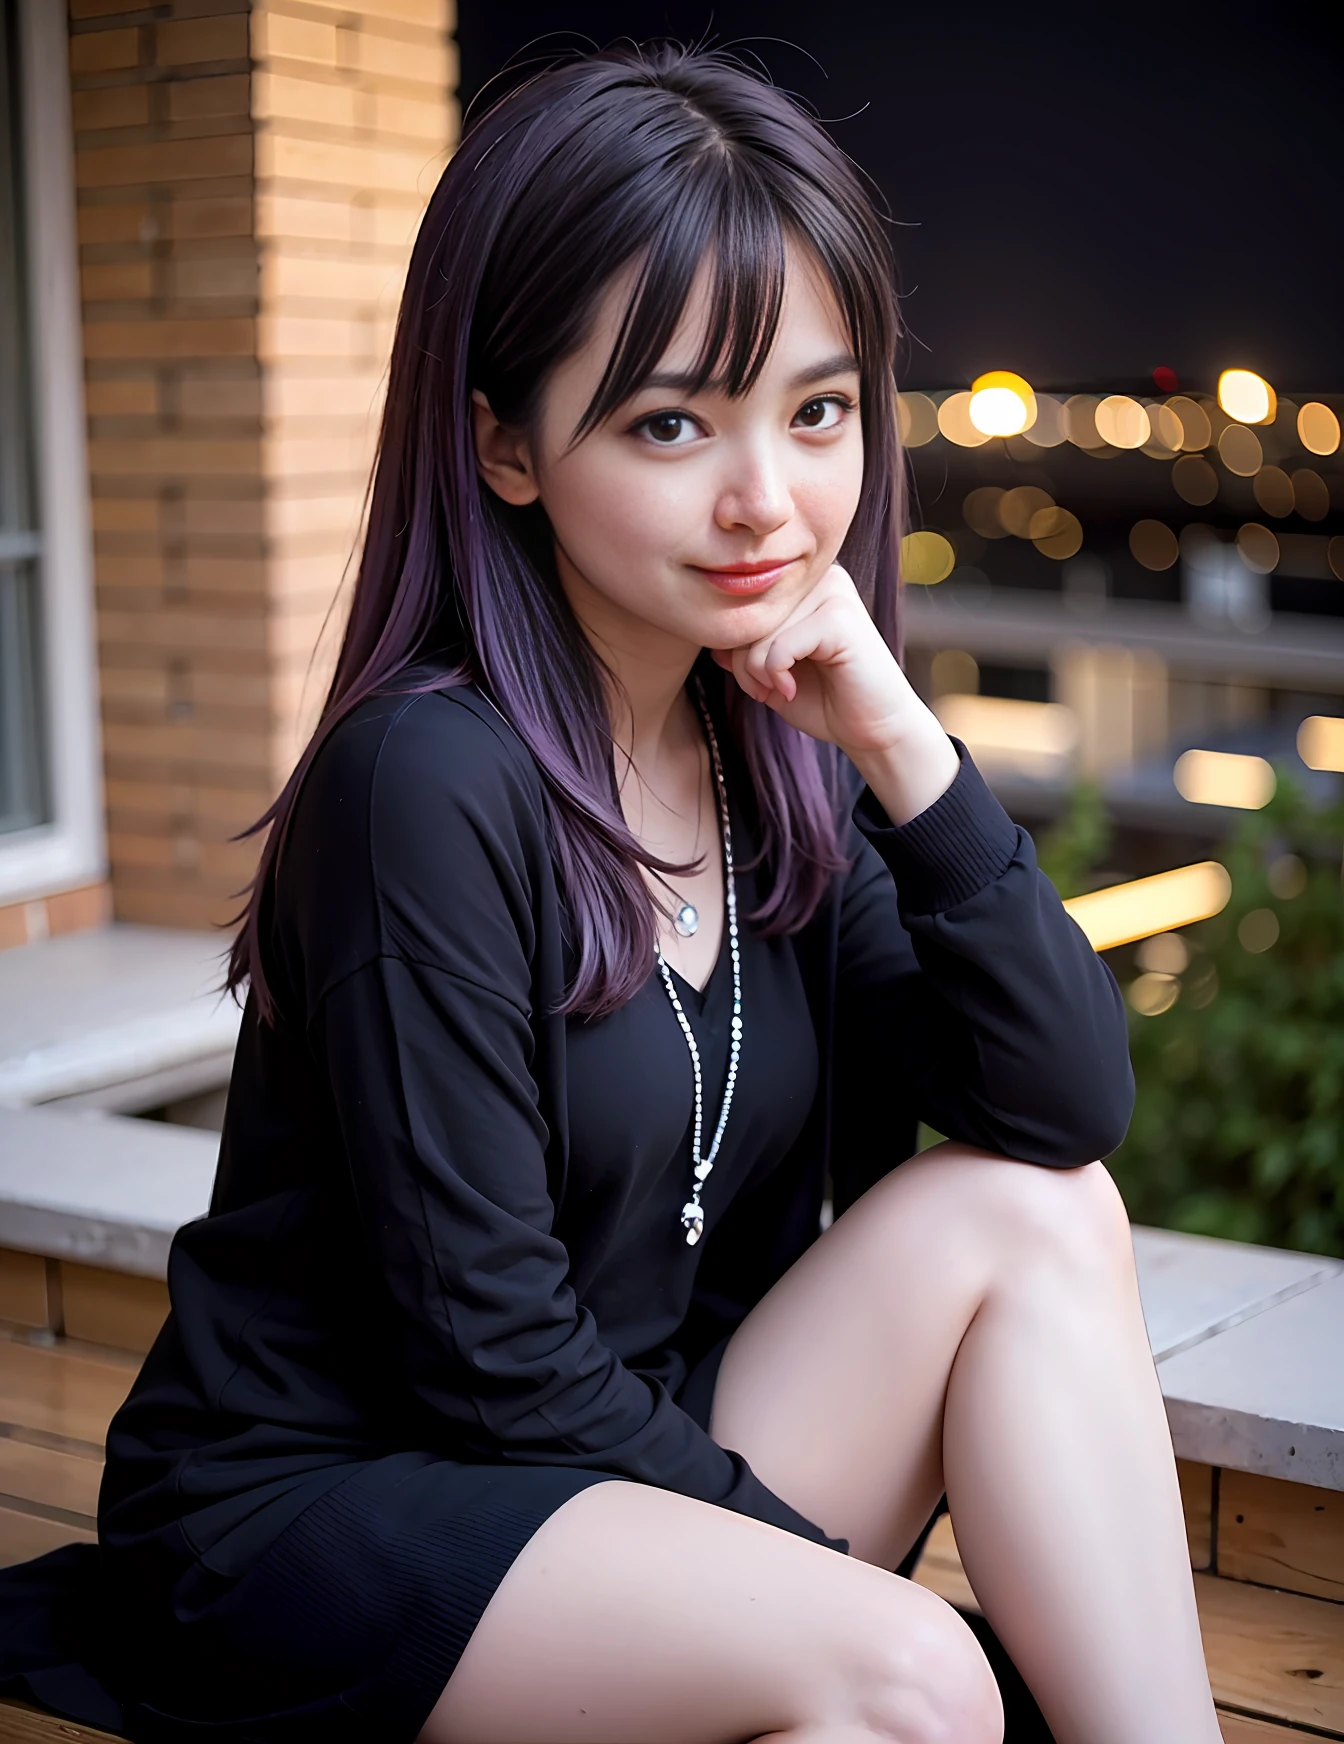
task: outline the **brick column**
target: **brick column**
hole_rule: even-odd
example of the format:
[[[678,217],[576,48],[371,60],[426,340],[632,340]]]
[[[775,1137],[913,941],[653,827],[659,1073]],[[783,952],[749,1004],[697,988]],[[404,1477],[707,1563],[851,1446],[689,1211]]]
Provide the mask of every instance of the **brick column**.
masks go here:
[[[110,857],[115,914],[126,919],[201,927],[226,918],[255,861],[256,846],[226,839],[262,811],[287,773],[321,696],[324,654],[304,683],[356,537],[397,296],[419,215],[445,161],[456,127],[450,0],[367,0],[355,11],[309,0],[181,0],[132,11],[120,0],[71,0],[71,58]]]

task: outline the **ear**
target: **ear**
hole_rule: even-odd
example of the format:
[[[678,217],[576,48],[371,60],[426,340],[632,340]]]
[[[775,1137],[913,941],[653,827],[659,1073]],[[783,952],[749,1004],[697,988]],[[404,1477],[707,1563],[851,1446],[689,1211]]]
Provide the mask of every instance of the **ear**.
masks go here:
[[[533,471],[529,444],[522,434],[503,425],[494,414],[484,393],[477,388],[471,392],[473,428],[478,469],[483,479],[500,498],[516,507],[537,501],[539,490]]]

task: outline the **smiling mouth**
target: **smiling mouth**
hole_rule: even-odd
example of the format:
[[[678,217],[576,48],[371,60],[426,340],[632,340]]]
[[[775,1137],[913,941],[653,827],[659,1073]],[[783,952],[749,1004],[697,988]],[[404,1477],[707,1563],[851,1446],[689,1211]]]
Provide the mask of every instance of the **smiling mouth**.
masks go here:
[[[768,591],[797,559],[783,559],[748,565],[738,565],[718,569],[692,565],[711,585],[723,592],[736,596],[753,595]]]

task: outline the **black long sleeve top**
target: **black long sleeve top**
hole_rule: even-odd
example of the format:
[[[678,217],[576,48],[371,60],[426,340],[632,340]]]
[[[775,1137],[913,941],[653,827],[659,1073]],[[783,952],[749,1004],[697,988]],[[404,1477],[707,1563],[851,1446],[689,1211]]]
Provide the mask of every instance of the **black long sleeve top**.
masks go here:
[[[265,923],[277,1022],[265,1026],[247,1000],[210,1213],[179,1231],[169,1261],[172,1314],[110,1431],[99,1526],[110,1570],[179,1597],[240,1575],[300,1511],[360,1460],[411,1448],[458,1460],[598,1468],[726,1506],[832,1544],[683,1411],[672,1397],[689,1364],[735,1326],[817,1235],[828,1185],[837,1216],[913,1149],[915,1121],[1030,1164],[1077,1166],[1116,1147],[1130,1115],[1132,1084],[1119,991],[966,755],[950,790],[914,821],[893,828],[870,793],[860,793],[848,832],[852,866],[802,933],[770,941],[745,932],[743,1064],[725,1142],[704,1193],[706,1237],[688,1248],[678,1215],[690,1188],[691,1075],[684,1042],[656,975],[613,1016],[591,1024],[557,1015],[570,963],[538,771],[522,742],[471,686],[370,700],[332,732],[302,786]],[[722,957],[702,997],[682,986],[705,1058],[706,1107],[717,1116],[728,1023]],[[748,859],[754,831],[744,773],[729,762],[734,831]],[[751,872],[738,873],[742,913],[754,906]]]

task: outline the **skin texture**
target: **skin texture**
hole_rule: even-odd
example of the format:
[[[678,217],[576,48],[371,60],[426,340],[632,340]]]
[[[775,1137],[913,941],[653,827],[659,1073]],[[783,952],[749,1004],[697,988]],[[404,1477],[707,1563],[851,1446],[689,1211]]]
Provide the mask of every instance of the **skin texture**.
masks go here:
[[[765,1524],[652,1486],[616,1481],[595,1485],[560,1508],[531,1539],[495,1593],[421,1736],[426,1744],[977,1744],[1002,1738],[999,1695],[975,1640],[949,1606],[892,1573],[945,1488],[966,1567],[987,1615],[1030,1683],[1060,1744],[1211,1744],[1220,1737],[1205,1675],[1174,1460],[1139,1303],[1125,1210],[1102,1164],[1055,1172],[950,1143],[910,1161],[875,1185],[824,1233],[742,1323],[722,1360],[710,1429],[782,1497],[853,1549],[846,1558]],[[777,343],[759,380],[741,401],[648,388],[572,449],[567,439],[605,365],[627,286],[614,283],[587,344],[551,378],[536,431],[506,431],[476,395],[476,433],[482,476],[508,502],[542,501],[555,530],[560,577],[577,616],[615,676],[611,707],[627,820],[656,853],[705,863],[677,887],[702,910],[695,938],[662,937],[668,959],[699,985],[709,977],[722,935],[722,889],[707,762],[682,686],[699,649],[710,646],[748,692],[806,731],[844,747],[895,822],[918,815],[955,776],[956,753],[883,644],[836,555],[858,499],[863,443],[856,417],[816,408],[817,395],[858,396],[852,371],[797,388],[798,373],[846,349],[838,311],[806,257],[794,256]],[[745,600],[715,590],[702,569],[777,556],[794,559],[769,591]],[[683,370],[694,356],[704,310],[701,284],[660,368]]]

